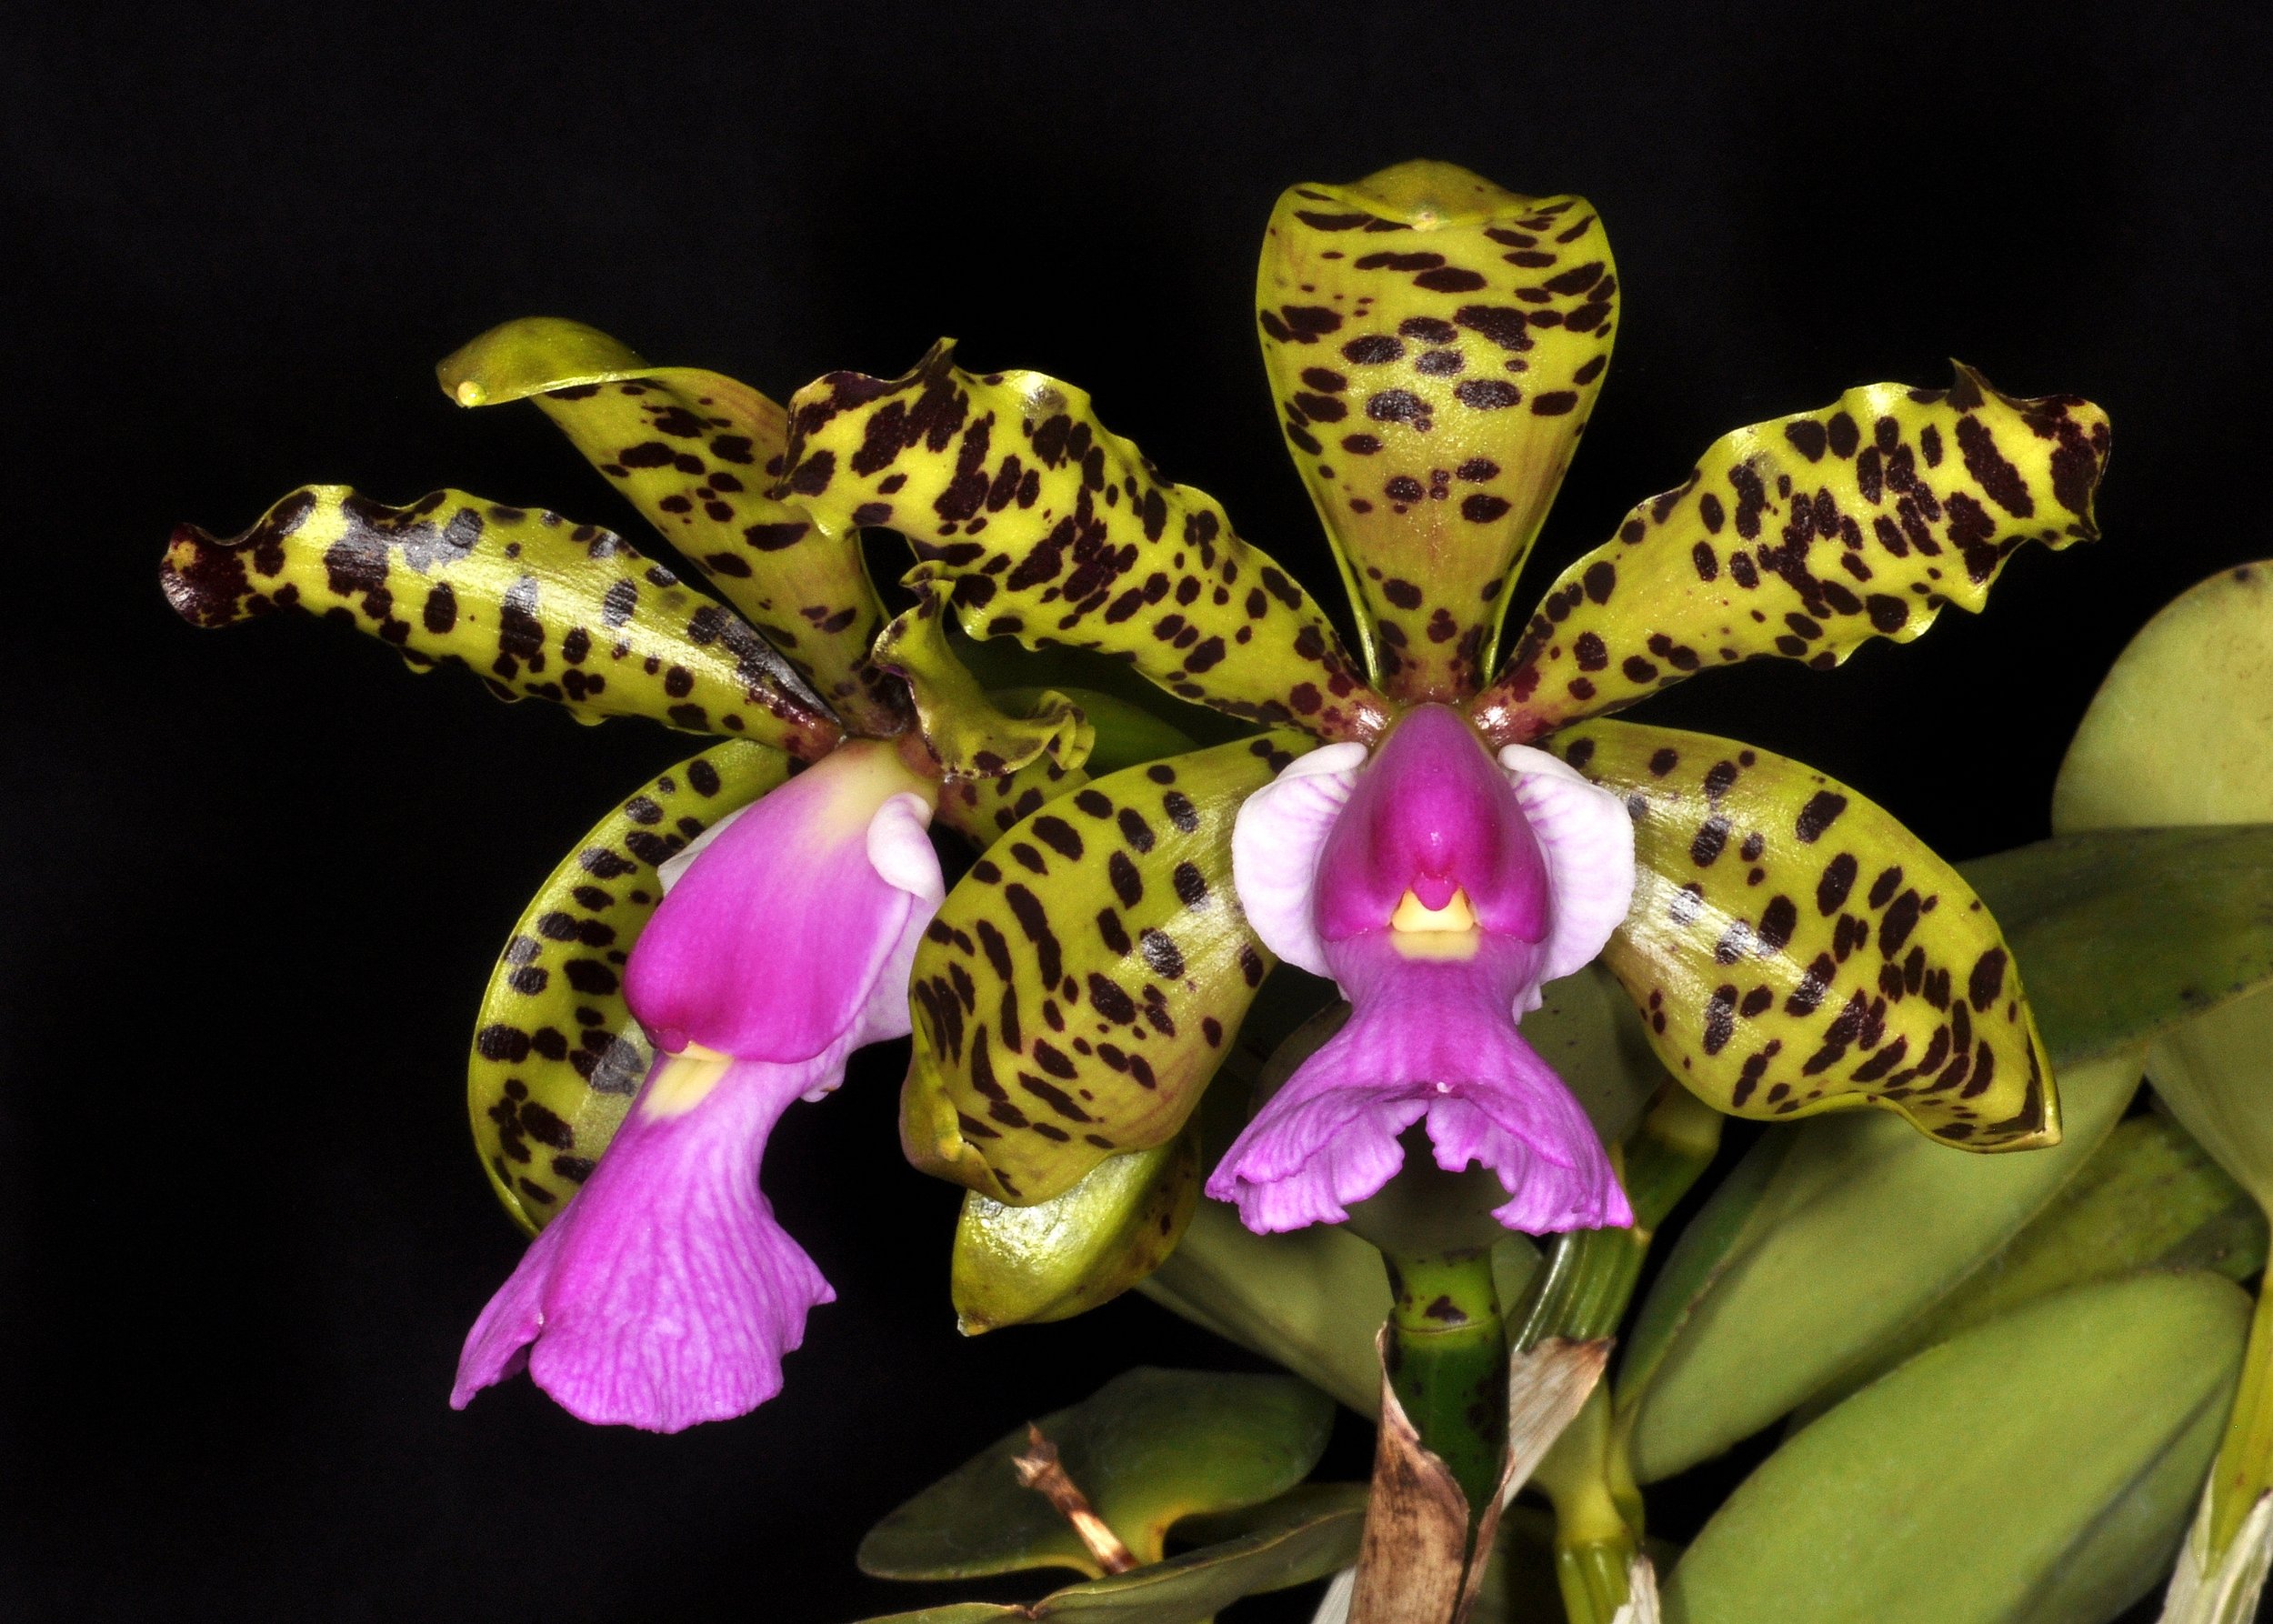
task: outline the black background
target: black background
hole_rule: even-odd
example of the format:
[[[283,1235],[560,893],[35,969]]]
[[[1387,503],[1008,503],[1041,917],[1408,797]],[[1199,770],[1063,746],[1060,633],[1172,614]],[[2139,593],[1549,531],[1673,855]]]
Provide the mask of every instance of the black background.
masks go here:
[[[1175,478],[1201,486],[1327,599],[1334,576],[1274,429],[1250,326],[1254,254],[1279,189],[1438,155],[1526,191],[1583,191],[1609,223],[1626,297],[1616,365],[1539,553],[1538,581],[1612,531],[1627,505],[1680,479],[1713,435],[1884,378],[1938,386],[1956,354],[2012,393],[2087,393],[2116,424],[2101,544],[2016,557],[1983,617],[1949,613],[1921,647],[1869,647],[1833,675],[1762,665],[1690,683],[1648,713],[1798,755],[1885,802],[1954,857],[2040,837],[2053,767],[2099,672],[2150,610],[2208,570],[2264,555],[2268,28],[2243,5],[1543,6],[706,6],[619,4],[531,9],[2,7],[11,476],[0,486],[9,653],[0,1192],[0,1613],[11,1618],[844,1619],[925,1599],[854,1575],[850,1552],[870,1520],[1020,1418],[1073,1400],[1133,1360],[1243,1367],[1241,1357],[1133,1298],[1066,1326],[958,1339],[944,1267],[956,1195],[900,1164],[891,1133],[898,1051],[874,1053],[838,1098],[786,1121],[766,1168],[778,1211],[838,1287],[772,1406],[672,1439],[579,1426],[520,1381],[454,1415],[444,1403],[462,1332],[518,1253],[466,1142],[461,1056],[491,959],[530,889],[598,814],[691,744],[635,721],[588,730],[537,705],[501,707],[459,674],[413,678],[381,647],[306,622],[200,635],[172,618],[155,587],[158,550],[177,519],[233,533],[296,483],[343,480],[395,503],[446,483],[641,533],[637,520],[532,409],[460,413],[433,386],[432,361],[496,320],[537,312],[582,317],[659,359],[718,366],[778,396],[832,366],[896,373],[945,332],[975,366],[1033,366],[1076,381]]]

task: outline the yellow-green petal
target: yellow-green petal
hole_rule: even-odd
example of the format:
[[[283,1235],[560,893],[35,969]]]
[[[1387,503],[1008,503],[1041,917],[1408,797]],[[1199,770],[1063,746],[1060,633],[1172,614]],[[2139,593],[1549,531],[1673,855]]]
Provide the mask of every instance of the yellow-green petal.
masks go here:
[[[814,759],[839,737],[836,721],[775,651],[745,624],[606,530],[445,489],[405,507],[387,507],[341,486],[309,486],[286,496],[244,535],[224,540],[185,525],[175,531],[162,566],[162,584],[175,609],[196,625],[211,627],[283,611],[337,619],[389,643],[416,668],[458,662],[506,701],[534,697],[562,704],[584,722],[621,715],[646,716],[677,730],[739,736]]]
[[[1198,1205],[1202,1170],[1196,1121],[1167,1143],[1151,1149],[1107,1158],[1064,1194],[1038,1205],[1015,1208],[967,1190],[956,1232],[950,1281],[960,1329],[968,1336],[1007,1326],[1066,1319],[1107,1302],[1150,1275],[1176,1249]]]
[[[1884,383],[1849,391],[1833,406],[1745,428],[1715,442],[1684,484],[1633,508],[1615,538],[1565,570],[1538,604],[1506,670],[1473,707],[1479,724],[1499,742],[1523,742],[1579,717],[1614,711],[1699,670],[1750,658],[1786,657],[1828,668],[1873,637],[1906,642],[1921,635],[1948,603],[1978,613],[2008,555],[2030,539],[2058,550],[2097,536],[2092,503],[2109,448],[2107,415],[2074,396],[2024,399],[2003,396],[1962,365],[1950,389],[1935,392]]]
[[[2057,1141],[2059,1128],[2050,1068],[2010,952],[1993,917],[1960,876],[1884,810],[1854,790],[1785,757],[1708,736],[1601,720],[1570,730],[1554,742],[1571,765],[1625,798],[1635,819],[1638,877],[1632,910],[1604,955],[1642,1011],[1660,1058],[1687,1086],[1719,1109],[1771,1120],[1866,1105],[1892,1108],[1942,1141],[1975,1150],[2017,1149]]]
[[[1267,236],[1256,295],[1264,354],[1288,446],[1339,554],[1357,606],[1368,662],[1387,693],[1405,700],[1456,700],[1477,692],[1491,671],[1507,591],[1558,488],[1599,387],[1617,322],[1617,276],[1601,223],[1583,197],[1517,195],[1451,164],[1417,160],[1347,185],[1300,185],[1282,195]]]
[[[515,1219],[532,1234],[556,1214],[590,1172],[642,1083],[653,1052],[620,991],[623,966],[662,896],[656,868],[704,829],[785,781],[790,762],[782,751],[726,740],[665,771],[602,819],[547,877],[514,928],[483,999],[469,1063],[468,1102],[476,1145],[494,1188]]]
[[[1298,726],[1325,738],[1369,737],[1387,723],[1384,703],[1366,687],[1319,607],[1274,561],[1237,536],[1213,497],[1163,480],[1133,445],[1102,427],[1085,392],[1031,371],[972,375],[953,365],[951,346],[942,342],[909,375],[891,382],[845,372],[826,376],[793,398],[790,466],[784,493],[830,526],[882,526],[906,536],[922,562],[908,583],[942,582],[970,634],[1104,651],[1126,659],[1169,692],[1252,721]]]
[[[916,1046],[902,1103],[902,1144],[915,1164],[1013,1206],[1044,1202],[1067,1190],[1109,1154],[1159,1146],[1178,1133],[1225,1054],[1271,960],[1247,926],[1232,885],[1230,836],[1239,804],[1287,764],[1299,737],[1283,734],[1235,742],[1107,776],[1049,804],[1006,834],[950,893],[918,948],[910,984]]]
[[[903,697],[867,657],[884,614],[863,559],[856,529],[823,527],[805,510],[773,495],[787,436],[785,408],[732,377],[692,367],[656,367],[610,336],[576,322],[540,316],[506,323],[472,340],[436,367],[442,388],[462,406],[476,406],[531,398],[682,555],[694,562],[856,731],[889,736],[904,720]]]

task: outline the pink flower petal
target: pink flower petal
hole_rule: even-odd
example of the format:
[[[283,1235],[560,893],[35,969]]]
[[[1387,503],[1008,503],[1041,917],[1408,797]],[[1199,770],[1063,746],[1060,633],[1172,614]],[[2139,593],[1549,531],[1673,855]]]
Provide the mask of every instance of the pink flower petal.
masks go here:
[[[625,988],[634,1012],[667,1051],[693,1043],[745,1059],[791,1063],[815,1057],[853,1029],[873,1022],[872,996],[886,978],[887,960],[915,921],[918,930],[941,897],[939,870],[921,831],[936,787],[906,770],[889,744],[863,741],[845,746],[756,803],[720,829],[669,889],[630,957]]]
[[[1512,1003],[1533,985],[1538,948],[1487,934],[1473,959],[1407,959],[1384,930],[1329,945],[1332,969],[1354,1005],[1351,1018],[1259,1111],[1207,1181],[1207,1194],[1239,1204],[1243,1222],[1259,1233],[1343,1219],[1347,1203],[1376,1193],[1403,1163],[1396,1135],[1426,1113],[1439,1165],[1455,1171],[1475,1160],[1493,1169],[1513,1198],[1495,1215],[1532,1233],[1631,1223],[1631,1211],[1589,1119],[1556,1075],[1527,1045],[1517,1029]]]
[[[1237,816],[1232,843],[1235,888],[1251,929],[1277,957],[1319,976],[1328,973],[1316,927],[1314,895],[1321,850],[1354,786],[1367,752],[1363,744],[1345,743],[1323,747],[1297,758],[1270,783],[1247,798]]]
[[[1552,919],[1543,948],[1540,979],[1548,982],[1574,973],[1596,958],[1628,913],[1636,883],[1635,841],[1632,817],[1617,796],[1587,781],[1566,763],[1543,751],[1515,745],[1500,751],[1498,761],[1515,787],[1517,797],[1547,863]]]
[[[776,1223],[756,1178],[767,1135],[791,1099],[841,1078],[847,1044],[796,1065],[714,1061],[686,1056],[663,1059],[589,1179],[538,1238],[476,1323],[464,1349],[451,1404],[463,1409],[477,1391],[526,1367],[537,1385],[578,1418],[666,1432],[746,1413],[780,1390],[782,1357],[800,1345],[807,1310],[835,1295],[808,1258]],[[706,1089],[698,1080],[706,1064],[715,1077]]]

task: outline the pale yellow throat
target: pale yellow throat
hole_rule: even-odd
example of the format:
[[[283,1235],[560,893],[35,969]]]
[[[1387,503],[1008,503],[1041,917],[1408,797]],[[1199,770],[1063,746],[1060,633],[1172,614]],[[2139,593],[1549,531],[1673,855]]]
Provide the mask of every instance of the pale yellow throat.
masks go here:
[[[1474,957],[1480,945],[1480,931],[1474,910],[1463,889],[1456,888],[1441,908],[1431,909],[1424,905],[1414,890],[1407,890],[1388,921],[1394,947],[1407,959],[1465,960]]]
[[[666,1120],[684,1115],[699,1106],[722,1079],[733,1063],[732,1058],[691,1043],[682,1053],[667,1057],[662,1070],[649,1082],[638,1108],[650,1119]]]

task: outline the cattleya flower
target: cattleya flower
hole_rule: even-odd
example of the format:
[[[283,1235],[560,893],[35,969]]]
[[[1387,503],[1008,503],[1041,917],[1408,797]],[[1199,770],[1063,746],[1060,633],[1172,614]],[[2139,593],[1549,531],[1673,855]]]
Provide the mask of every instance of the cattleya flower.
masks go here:
[[[1673,1076],[1724,1111],[1774,1119],[1863,1105],[1895,1109],[1945,1143],[1987,1151],[2048,1143],[2059,1131],[2049,1066],[1998,926],[1958,874],[1861,793],[1756,746],[1605,717],[1708,667],[1763,657],[1834,667],[1868,638],[1914,639],[1951,603],[1976,611],[2015,548],[2087,540],[2108,441],[2105,415],[2080,398],[2008,398],[1968,367],[1943,391],[1880,385],[1726,437],[1552,583],[1501,660],[1503,607],[1602,385],[1620,286],[1598,216],[1577,196],[1521,197],[1449,165],[1414,162],[1346,186],[1297,185],[1277,205],[1259,268],[1257,323],[1286,437],[1333,543],[1357,622],[1359,658],[1288,573],[1237,536],[1212,498],[1167,481],[1069,386],[1032,373],[967,373],[942,344],[901,379],[829,376],[796,397],[784,481],[815,513],[900,530],[923,560],[909,580],[945,594],[970,634],[1106,652],[1176,695],[1267,727],[1266,734],[1101,777],[1026,817],[951,891],[915,957],[916,1048],[902,1116],[910,1157],[999,1202],[1030,1206],[1064,1196],[1108,1157],[1167,1145],[1179,1132],[1275,957],[1334,978],[1354,1013],[1261,1109],[1207,1184],[1260,1231],[1337,1219],[1397,1170],[1399,1132],[1424,1117],[1440,1165],[1490,1167],[1507,1193],[1502,1221],[1537,1231],[1629,1222],[1613,1167],[1585,1117],[1517,1029],[1542,984],[1602,953]]]
[[[175,607],[207,626],[288,608],[361,626],[419,665],[466,663],[506,698],[546,697],[587,720],[637,714],[718,740],[621,803],[552,874],[510,938],[483,1007],[470,1072],[476,1135],[497,1192],[537,1240],[468,1338],[456,1401],[519,1365],[577,1415],[670,1430],[770,1397],[826,1282],[773,1218],[756,1181],[766,1136],[787,1103],[836,1087],[851,1048],[914,1028],[901,1138],[913,1161],[1012,1207],[1055,1201],[1116,1156],[1150,1152],[1157,1183],[1191,1177],[1189,1117],[1276,959],[1332,977],[1353,1012],[1255,1117],[1207,1183],[1261,1231],[1335,1220],[1397,1170],[1401,1134],[1424,1120],[1438,1163],[1494,1171],[1508,1226],[1539,1232],[1631,1221],[1611,1157],[1517,1025],[1547,982],[1603,957],[1676,1078],[1723,1110],[1772,1119],[1867,1104],[1896,1110],[1948,1144],[1998,1150],[2056,1138],[2058,1109],[2044,1051],[1998,927],[1958,875],[1860,793],[1765,749],[1606,717],[1708,667],[1767,657],[1831,667],[1871,637],[1915,638],[1951,603],[1977,611],[2012,550],[2088,539],[2108,430],[2088,402],[2005,397],[1966,367],[1940,392],[1883,384],[1726,437],[1553,583],[1501,659],[1504,607],[1602,384],[1619,289],[1599,219],[1581,198],[1517,196],[1454,166],[1422,162],[1282,197],[1266,241],[1257,314],[1286,436],[1333,543],[1357,618],[1357,657],[1299,583],[1099,422],[1082,391],[1032,372],[967,373],[943,343],[898,380],[832,373],[780,406],[718,374],[654,366],[588,327],[542,319],[496,328],[442,364],[443,386],[465,406],[533,398],[721,594],[712,601],[606,531],[447,491],[392,509],[336,486],[302,489],[234,541],[179,531],[164,572]],[[1259,730],[1228,743],[1099,772],[1092,725],[1063,693],[1005,713],[956,659],[948,615],[971,637],[1096,651]],[[857,537],[883,527],[910,541],[916,606],[886,625]],[[1157,1262],[1192,1206],[1123,1178]],[[934,812],[984,849],[945,900],[926,828]]]
[[[574,323],[532,320],[494,330],[442,365],[444,386],[466,405],[534,396],[601,468],[704,569],[746,619],[688,589],[609,532],[447,491],[392,509],[336,486],[303,489],[234,541],[183,528],[166,555],[163,582],[177,610],[205,626],[289,608],[348,620],[394,644],[413,664],[466,663],[506,697],[543,696],[589,719],[630,713],[727,737],[634,794],[560,866],[514,932],[484,1006],[471,1074],[475,1129],[497,1190],[536,1238],[466,1341],[453,1403],[522,1368],[577,1417],[665,1430],[746,1412],[775,1393],[811,1307],[833,1296],[813,1262],[776,1221],[756,1180],[768,1134],[788,1104],[834,1090],[855,1048],[906,1034],[909,960],[945,890],[927,830],[935,811],[980,843],[1079,777],[1093,732],[1071,702],[1051,694],[1025,719],[995,709],[956,660],[931,598],[886,626],[853,532],[763,493],[784,441],[781,408],[716,374],[657,367]]]

